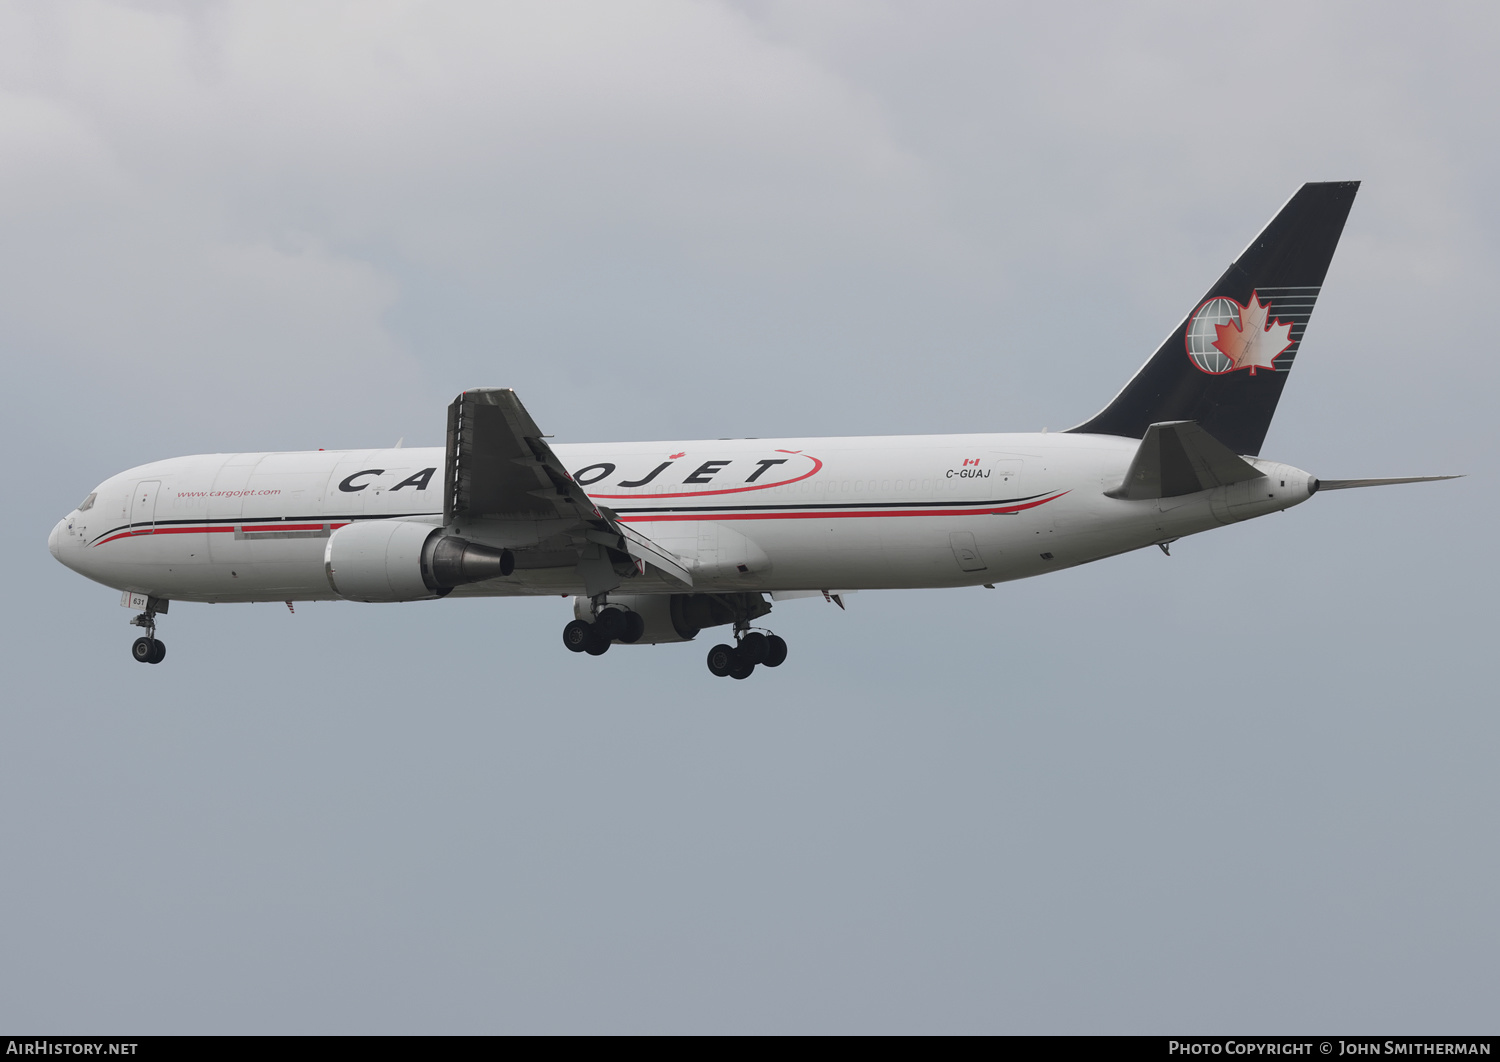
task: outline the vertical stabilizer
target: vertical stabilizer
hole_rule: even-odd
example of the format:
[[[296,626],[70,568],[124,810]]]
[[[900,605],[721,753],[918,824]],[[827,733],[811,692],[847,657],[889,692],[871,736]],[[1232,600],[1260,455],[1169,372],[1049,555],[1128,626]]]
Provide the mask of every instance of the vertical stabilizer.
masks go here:
[[[1236,454],[1258,455],[1360,183],[1355,181],[1304,184],[1203,297],[1145,365],[1102,412],[1069,431],[1143,438],[1152,423],[1193,420]]]

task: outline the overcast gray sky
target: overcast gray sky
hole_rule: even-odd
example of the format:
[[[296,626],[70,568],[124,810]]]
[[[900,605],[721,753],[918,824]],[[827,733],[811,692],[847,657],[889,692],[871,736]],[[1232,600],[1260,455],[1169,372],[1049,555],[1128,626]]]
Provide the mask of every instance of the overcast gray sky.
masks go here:
[[[714,3],[72,2],[0,2],[0,353],[6,454],[4,710],[0,710],[0,1029],[33,1032],[1494,1032],[1500,973],[1495,589],[1496,358],[1488,335],[1500,242],[1500,13],[1481,4]],[[50,526],[104,477],[144,461],[196,452],[441,443],[446,402],[466,386],[513,386],[558,440],[1057,430],[1096,412],[1301,181],[1365,181],[1263,454],[1328,478],[1465,472],[1455,483],[1323,495],[1289,513],[997,590],[859,593],[845,614],[819,600],[779,604],[772,624],[792,645],[781,670],[726,684],[703,667],[707,641],[573,657],[560,645],[561,600],[175,607],[161,626],[168,662],[140,668],[117,595],[56,565],[44,548]]]

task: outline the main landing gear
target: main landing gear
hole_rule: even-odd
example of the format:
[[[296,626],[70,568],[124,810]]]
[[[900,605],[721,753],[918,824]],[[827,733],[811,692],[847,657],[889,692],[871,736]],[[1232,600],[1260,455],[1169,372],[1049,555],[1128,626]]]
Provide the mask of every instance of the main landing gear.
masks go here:
[[[768,667],[777,667],[787,659],[788,648],[785,640],[774,634],[736,629],[735,635],[737,645],[717,644],[710,650],[707,659],[708,670],[717,677],[748,678],[758,664]]]
[[[563,632],[564,645],[572,652],[585,652],[594,656],[603,655],[614,641],[630,644],[639,640],[645,632],[645,622],[638,613],[610,607],[600,609],[596,614],[593,623],[577,618],[566,625]]]
[[[648,596],[626,595],[624,601],[610,600],[604,595],[574,598],[574,618],[562,631],[565,648],[573,652],[601,656],[616,642],[627,644],[641,642],[655,643],[692,641],[706,627],[733,625],[733,644],[718,644],[708,652],[708,669],[717,677],[749,678],[757,666],[779,667],[789,655],[786,640],[768,631],[751,629],[751,623],[770,612],[772,608],[761,593],[715,593]]]
[[[138,638],[131,644],[131,655],[137,662],[155,664],[161,663],[166,654],[166,645],[155,637],[155,609],[148,609],[131,620],[131,624],[145,629],[145,636]]]

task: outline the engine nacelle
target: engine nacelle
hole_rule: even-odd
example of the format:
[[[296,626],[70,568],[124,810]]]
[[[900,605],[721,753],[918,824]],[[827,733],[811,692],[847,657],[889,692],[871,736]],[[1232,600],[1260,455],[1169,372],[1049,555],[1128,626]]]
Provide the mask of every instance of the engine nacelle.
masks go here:
[[[761,594],[719,595],[695,594],[620,595],[610,594],[604,607],[617,607],[640,615],[645,625],[644,634],[632,644],[658,644],[693,640],[703,628],[733,623],[736,615],[725,603],[725,599],[735,597],[743,599],[739,603],[749,618],[757,618],[769,612],[770,607]],[[574,617],[589,623],[595,620],[591,600],[586,597],[574,597]]]
[[[441,529],[430,524],[396,520],[356,521],[332,533],[325,550],[325,571],[331,588],[343,598],[368,602],[413,601],[441,596],[425,577],[423,558],[429,540],[442,534]]]
[[[410,601],[443,597],[458,585],[509,575],[514,569],[514,556],[507,550],[494,549],[448,535],[434,525],[401,519],[353,522],[332,533],[325,551],[325,570],[331,589],[345,599],[369,602]]]

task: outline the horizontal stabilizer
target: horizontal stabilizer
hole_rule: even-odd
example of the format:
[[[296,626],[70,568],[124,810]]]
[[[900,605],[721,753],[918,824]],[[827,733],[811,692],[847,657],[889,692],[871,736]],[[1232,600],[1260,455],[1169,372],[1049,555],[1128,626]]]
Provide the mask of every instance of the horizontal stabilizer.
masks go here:
[[[1135,500],[1181,496],[1260,477],[1264,474],[1235,454],[1192,420],[1150,424],[1121,485],[1105,493],[1110,497]]]
[[[1315,490],[1334,490],[1398,484],[1447,480],[1463,478],[1460,474],[1437,476],[1335,480],[1315,480]]]

